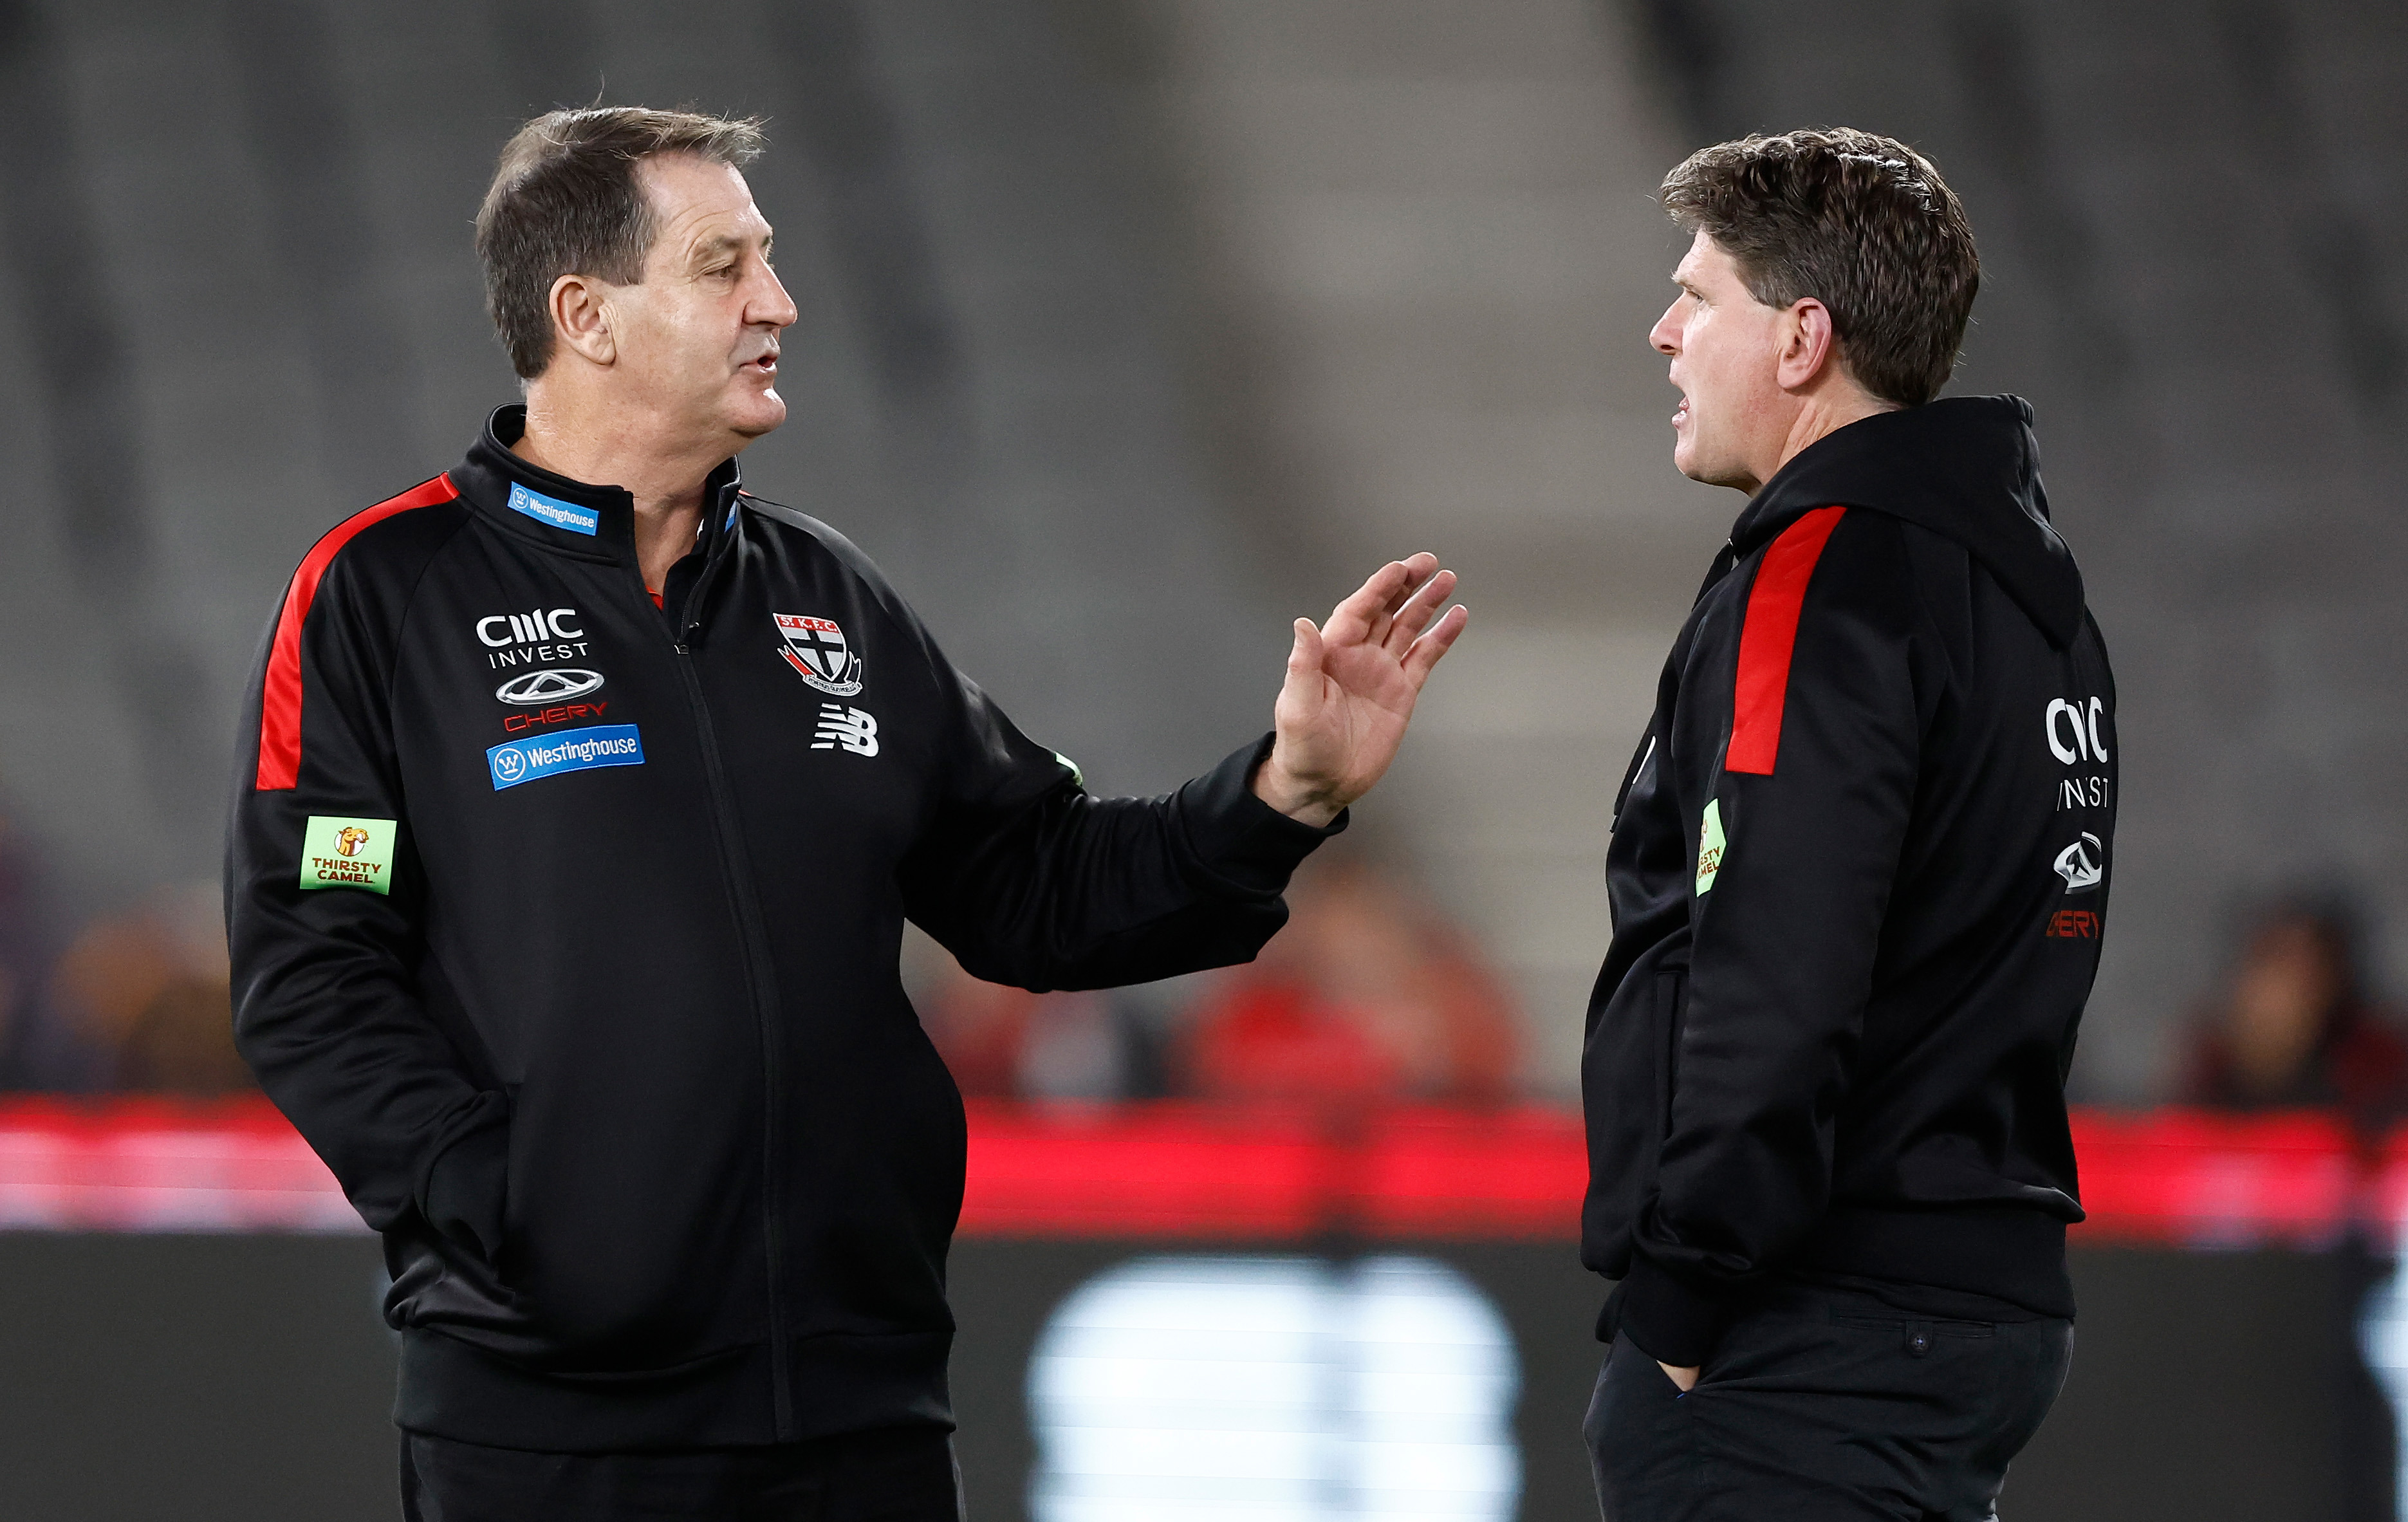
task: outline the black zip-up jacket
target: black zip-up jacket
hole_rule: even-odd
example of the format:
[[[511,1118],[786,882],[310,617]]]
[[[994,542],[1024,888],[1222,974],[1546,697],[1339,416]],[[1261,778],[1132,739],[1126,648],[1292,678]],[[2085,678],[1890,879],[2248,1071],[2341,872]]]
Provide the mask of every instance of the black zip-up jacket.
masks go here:
[[[2117,752],[2113,676],[2073,560],[2048,521],[2028,405],[2014,396],[1947,399],[1850,424],[1802,451],[1755,495],[1738,521],[1661,674],[1656,708],[1618,800],[1608,869],[1614,936],[1588,1011],[1583,1075],[1592,1178],[1584,1215],[1584,1262],[1619,1283],[1604,1318],[1652,1357],[1679,1366],[1708,1363],[1731,1308],[1769,1275],[1845,1276],[1985,1298],[2042,1315],[2072,1314],[2063,1229],[2082,1217],[2062,1085],[2098,961],[2111,872]]]
[[[550,475],[510,453],[524,412],[503,408],[459,467],[337,526],[305,559],[269,631],[244,725],[226,872],[238,1044],[267,1092],[324,1159],[386,1248],[404,1428],[482,1443],[557,1452],[762,1443],[905,1424],[949,1425],[944,1260],[964,1187],[965,1120],[957,1092],[898,984],[898,942],[908,916],[983,978],[1037,989],[1107,986],[1249,959],[1283,921],[1286,876],[1325,834],[1270,811],[1247,787],[1263,741],[1164,798],[1098,799],[950,665],[910,609],[853,544],[804,515],[740,492],[733,460],[710,478],[702,535],[657,609],[639,576],[629,495]]]

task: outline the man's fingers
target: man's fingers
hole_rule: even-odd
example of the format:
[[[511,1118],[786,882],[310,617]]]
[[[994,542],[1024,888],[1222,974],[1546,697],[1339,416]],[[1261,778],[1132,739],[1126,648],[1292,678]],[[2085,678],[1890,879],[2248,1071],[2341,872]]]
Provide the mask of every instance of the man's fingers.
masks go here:
[[[1468,625],[1469,612],[1467,608],[1459,604],[1448,610],[1436,625],[1415,639],[1402,659],[1402,668],[1418,694],[1430,672],[1453,645]]]
[[[1305,690],[1318,695],[1325,652],[1322,633],[1309,619],[1297,618],[1294,623],[1294,639],[1287,663],[1287,677],[1290,687],[1309,683]]]
[[[1413,590],[1438,570],[1440,563],[1435,555],[1423,551],[1394,564],[1403,568],[1404,577],[1385,606],[1392,614],[1405,603]]]
[[[1383,632],[1389,609],[1400,598],[1411,583],[1409,568],[1401,562],[1391,562],[1373,573],[1358,590],[1336,606],[1325,628],[1324,638],[1340,644],[1373,641]]]
[[[1384,643],[1391,633],[1395,616],[1439,568],[1438,557],[1425,551],[1380,567],[1357,591],[1338,605],[1325,627],[1326,637],[1338,643]]]
[[[1395,615],[1383,641],[1386,648],[1400,656],[1435,616],[1455,586],[1457,579],[1452,570],[1439,569],[1425,580]]]
[[[1435,555],[1424,551],[1395,563],[1404,573],[1384,601],[1379,617],[1372,621],[1368,640],[1388,645],[1398,617],[1411,604],[1417,592],[1438,570],[1439,563]]]

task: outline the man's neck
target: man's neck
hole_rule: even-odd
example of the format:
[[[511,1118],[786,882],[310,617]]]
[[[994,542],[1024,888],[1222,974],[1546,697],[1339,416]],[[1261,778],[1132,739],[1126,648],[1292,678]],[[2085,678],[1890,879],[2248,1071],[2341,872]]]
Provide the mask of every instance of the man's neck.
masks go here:
[[[1842,427],[1870,416],[1899,409],[1894,404],[1873,397],[1853,384],[1842,384],[1805,395],[1783,442],[1780,452],[1756,484],[1748,489],[1751,495],[1790,461],[1813,444]]]
[[[703,489],[708,476],[732,453],[714,441],[676,439],[637,419],[611,418],[606,426],[592,409],[561,405],[538,385],[529,391],[525,428],[511,452],[544,469],[588,485],[615,485],[629,492],[634,500],[634,533],[638,558],[648,589],[663,589],[669,567],[693,549],[701,523]]]

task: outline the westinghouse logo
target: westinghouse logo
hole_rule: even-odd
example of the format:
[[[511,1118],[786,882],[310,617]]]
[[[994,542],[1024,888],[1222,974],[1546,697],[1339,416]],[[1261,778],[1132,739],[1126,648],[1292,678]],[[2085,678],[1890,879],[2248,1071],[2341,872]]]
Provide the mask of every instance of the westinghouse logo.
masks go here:
[[[493,786],[497,791],[550,776],[596,768],[642,765],[644,758],[638,729],[633,725],[593,726],[563,732],[550,738],[515,740],[490,748],[487,754]]]
[[[388,896],[397,829],[394,820],[311,816],[306,822],[299,873],[299,887],[305,890],[345,887]]]
[[[549,525],[589,537],[597,536],[600,517],[598,510],[566,501],[530,489],[522,483],[513,482],[506,504],[512,510]]]

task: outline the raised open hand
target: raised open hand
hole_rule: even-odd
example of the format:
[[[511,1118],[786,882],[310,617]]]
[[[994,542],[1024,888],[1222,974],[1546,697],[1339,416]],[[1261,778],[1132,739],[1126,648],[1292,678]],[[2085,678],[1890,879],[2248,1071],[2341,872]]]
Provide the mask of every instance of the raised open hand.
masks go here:
[[[1383,567],[1334,610],[1325,628],[1299,617],[1282,690],[1275,705],[1275,747],[1254,778],[1254,790],[1271,807],[1304,823],[1322,826],[1373,786],[1393,762],[1426,677],[1467,625],[1469,610],[1457,605],[1437,618],[1457,579],[1426,552]]]

